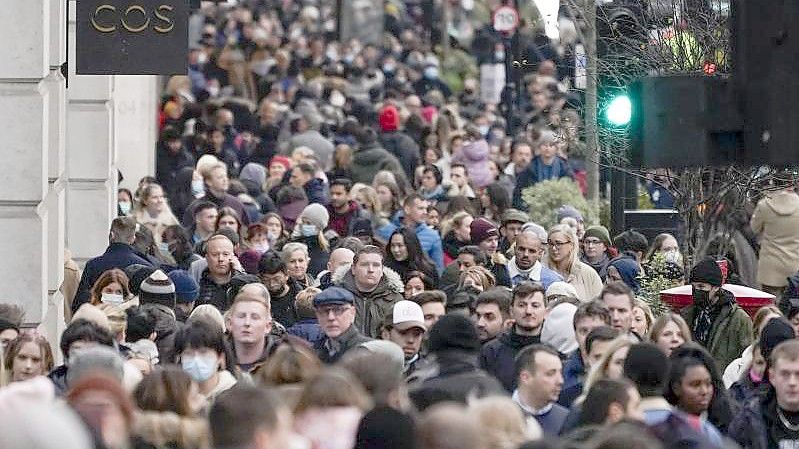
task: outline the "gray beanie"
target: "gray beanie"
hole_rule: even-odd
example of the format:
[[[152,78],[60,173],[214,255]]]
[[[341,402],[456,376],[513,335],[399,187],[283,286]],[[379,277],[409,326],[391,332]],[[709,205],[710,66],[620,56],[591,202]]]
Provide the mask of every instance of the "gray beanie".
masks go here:
[[[300,215],[299,219],[305,218],[317,227],[321,231],[327,228],[329,221],[329,214],[326,208],[322,205],[317,203],[307,205]]]

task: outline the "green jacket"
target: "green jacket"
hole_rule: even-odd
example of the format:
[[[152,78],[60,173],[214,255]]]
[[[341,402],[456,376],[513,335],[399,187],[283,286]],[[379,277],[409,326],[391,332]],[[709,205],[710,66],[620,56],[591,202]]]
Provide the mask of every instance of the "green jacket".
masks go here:
[[[712,324],[708,343],[706,347],[716,361],[721,373],[734,360],[739,357],[752,340],[752,322],[748,314],[738,306],[731,292],[721,289],[722,296],[719,300],[723,302],[720,312]],[[681,314],[691,328],[695,329],[695,321],[697,314],[697,306],[691,305],[682,310]]]
[[[356,312],[355,325],[364,336],[378,338],[381,327],[386,316],[392,313],[395,303],[403,299],[404,285],[399,275],[387,267],[383,267],[383,275],[376,289],[368,293],[362,292],[357,288],[351,267],[349,265],[338,268],[332,277],[333,283],[350,291],[354,295]]]

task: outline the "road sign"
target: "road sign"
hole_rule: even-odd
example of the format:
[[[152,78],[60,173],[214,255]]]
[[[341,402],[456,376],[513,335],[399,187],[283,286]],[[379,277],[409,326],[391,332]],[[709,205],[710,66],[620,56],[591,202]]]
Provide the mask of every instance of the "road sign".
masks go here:
[[[518,12],[515,8],[508,6],[503,6],[494,11],[493,18],[493,26],[496,31],[501,32],[512,32],[519,26],[519,16]]]

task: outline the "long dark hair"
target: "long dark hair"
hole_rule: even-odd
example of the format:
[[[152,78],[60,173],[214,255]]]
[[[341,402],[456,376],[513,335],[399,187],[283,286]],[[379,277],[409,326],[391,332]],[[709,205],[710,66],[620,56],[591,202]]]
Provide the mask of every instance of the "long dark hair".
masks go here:
[[[174,258],[177,264],[180,265],[190,260],[193,253],[193,246],[188,232],[181,225],[170,225],[162,232],[162,241],[167,242],[173,239],[174,243],[169,245],[169,251]]]
[[[387,265],[392,266],[403,264],[403,261],[397,261],[390,249],[391,241],[396,234],[402,236],[408,253],[408,260],[405,262],[410,270],[420,271],[431,277],[438,273],[434,264],[422,249],[420,242],[414,231],[408,228],[402,227],[395,230],[391,235],[387,243],[386,254]]]
[[[729,395],[717,368],[715,360],[706,349],[695,343],[687,343],[682,346],[674,349],[670,357],[672,366],[669,376],[669,380],[665,388],[664,397],[672,404],[677,404],[678,400],[674,386],[680,383],[688,368],[700,364],[705,367],[710,375],[714,390],[708,409],[708,421],[716,426],[724,435],[735,414],[737,407],[735,402],[731,400]]]
[[[485,193],[488,197],[490,202],[489,208],[493,209],[493,213],[497,217],[501,216],[505,211],[507,209],[511,207],[511,200],[506,188],[499,183],[495,182],[487,186]]]

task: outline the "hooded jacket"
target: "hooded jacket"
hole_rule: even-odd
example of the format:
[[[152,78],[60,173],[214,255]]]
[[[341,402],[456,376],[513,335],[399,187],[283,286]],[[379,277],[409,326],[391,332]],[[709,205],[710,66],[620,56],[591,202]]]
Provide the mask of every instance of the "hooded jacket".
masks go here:
[[[488,162],[490,158],[490,149],[485,139],[481,139],[464,145],[460,152],[452,156],[452,163],[461,163],[466,166],[470,179],[475,188],[483,188],[494,182],[488,166]]]
[[[441,238],[437,231],[434,230],[424,223],[418,223],[415,228],[415,232],[422,248],[435,264],[439,274],[443,272],[444,266],[444,256]],[[377,236],[387,242],[396,229],[403,227],[403,211],[398,211],[395,215],[390,223],[378,229]]]
[[[516,378],[515,359],[518,353],[527,346],[541,342],[541,335],[533,336],[524,336],[517,334],[515,326],[513,328],[500,334],[497,338],[487,343],[482,347],[479,359],[481,368],[498,379],[507,392],[512,392],[516,386]]]
[[[354,151],[351,168],[353,178],[353,182],[371,184],[377,172],[384,170],[390,171],[396,175],[404,174],[403,167],[397,158],[375,142],[367,144],[364,144]],[[404,185],[406,177],[402,176],[402,180],[397,182]]]
[[[785,287],[788,283],[787,278],[795,273],[799,268],[799,195],[793,192],[781,191],[768,196],[758,202],[750,222],[754,234],[761,234],[761,246],[759,256],[757,276],[757,282],[761,284],[776,287]]]
[[[722,372],[733,361],[748,347],[752,333],[752,323],[748,314],[738,306],[731,292],[721,289],[719,301],[713,306],[718,308],[712,323],[706,348],[714,358]],[[697,306],[691,305],[681,311],[681,315],[686,321],[691,329],[695,329],[695,321],[699,312]]]
[[[383,274],[376,288],[371,292],[361,292],[356,285],[354,277],[349,265],[337,268],[333,276],[333,283],[352,292],[355,297],[355,304],[356,312],[355,325],[364,335],[374,338],[378,335],[380,328],[385,317],[392,312],[394,304],[398,301],[403,300],[404,283],[398,274],[387,267],[383,267]]]

